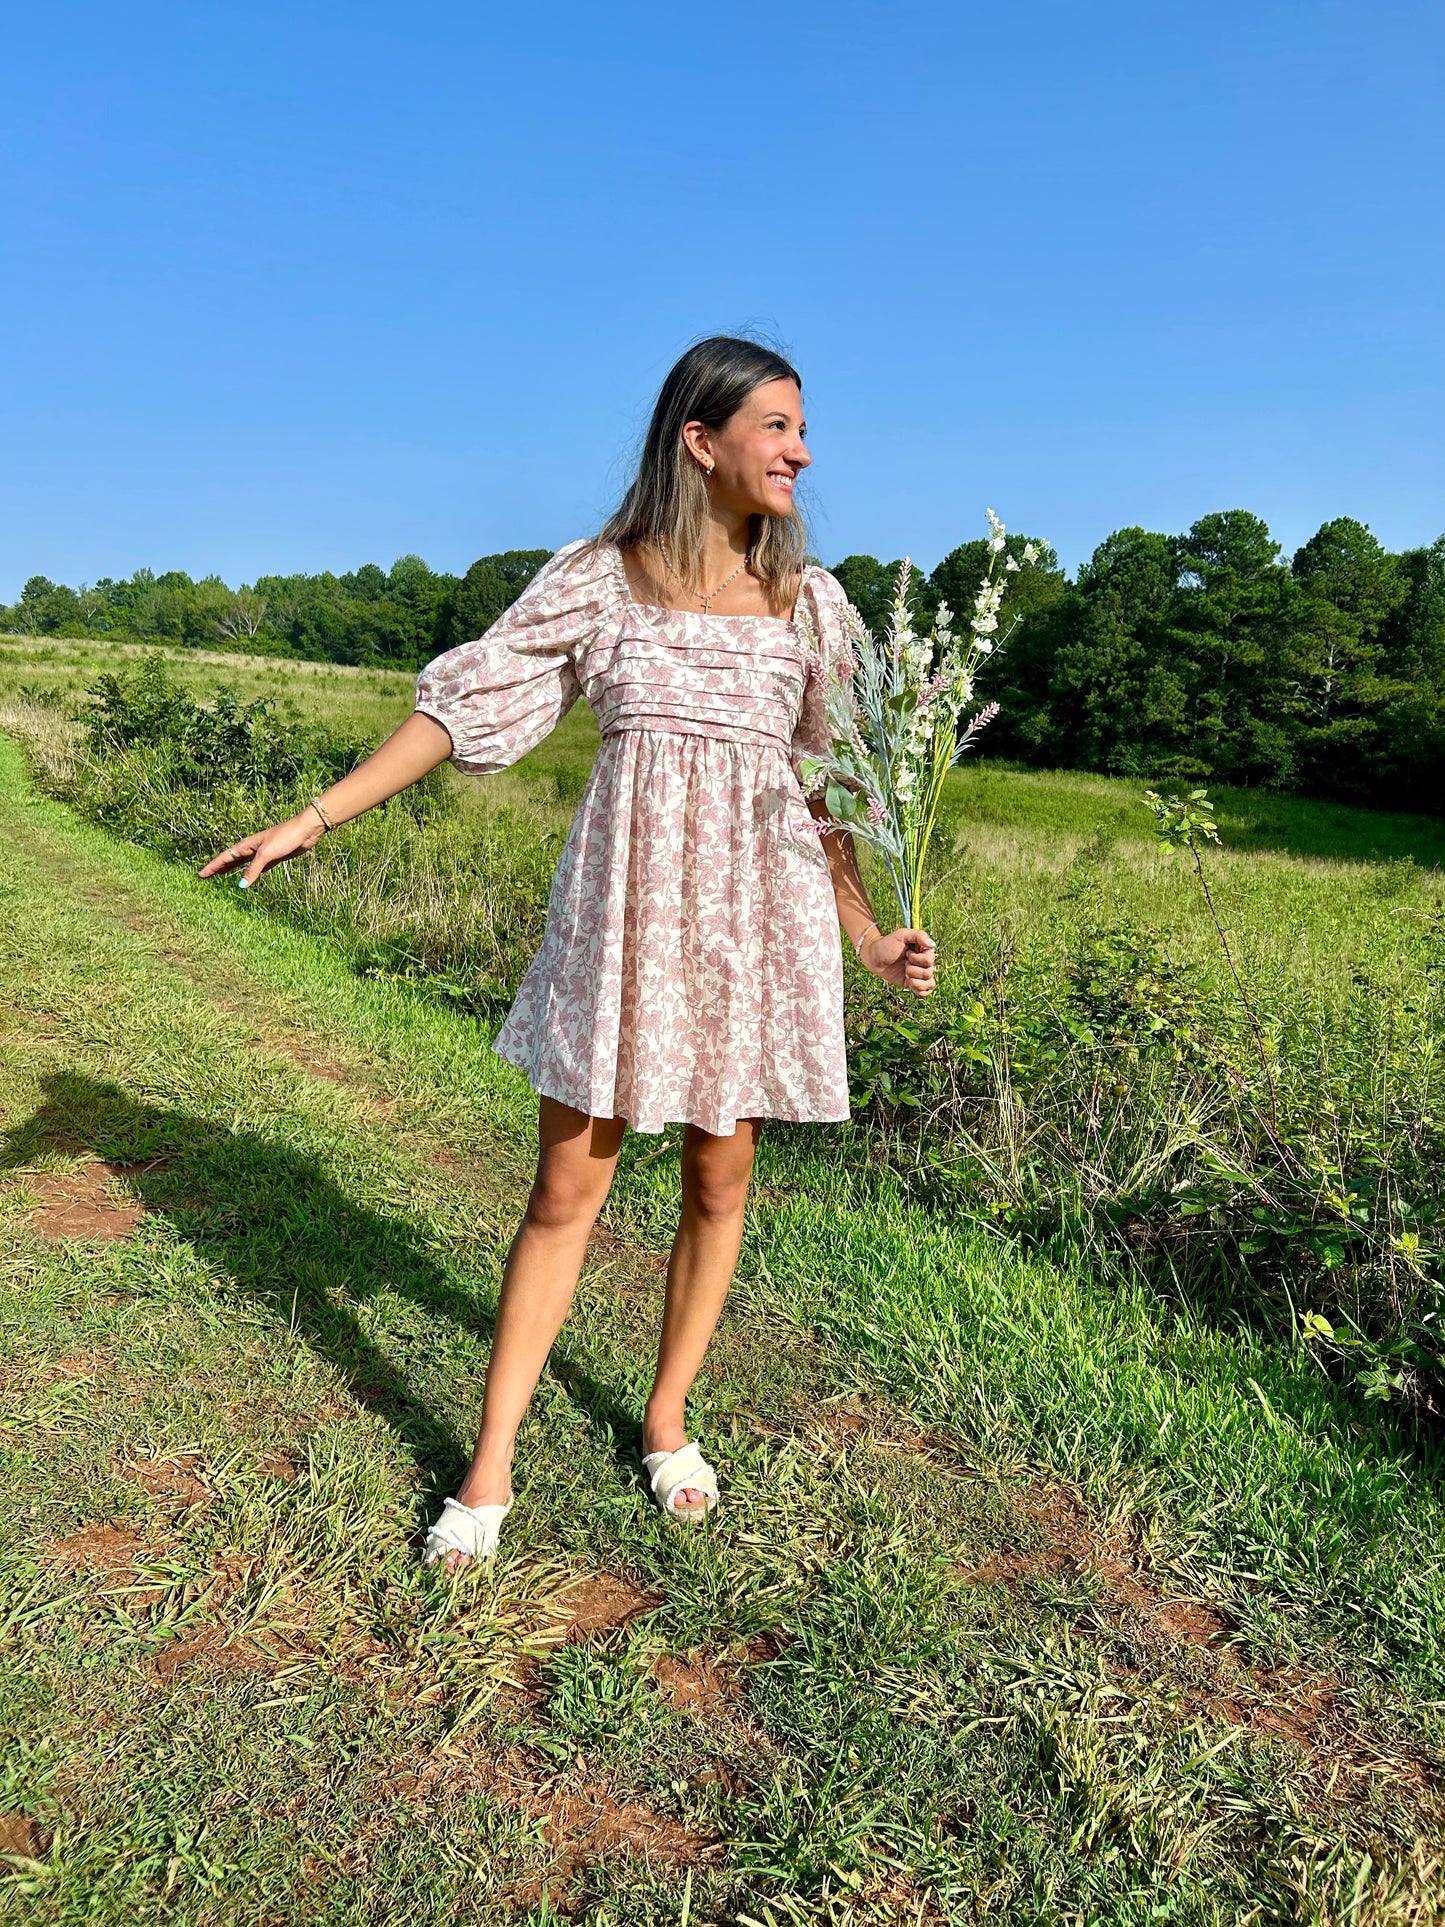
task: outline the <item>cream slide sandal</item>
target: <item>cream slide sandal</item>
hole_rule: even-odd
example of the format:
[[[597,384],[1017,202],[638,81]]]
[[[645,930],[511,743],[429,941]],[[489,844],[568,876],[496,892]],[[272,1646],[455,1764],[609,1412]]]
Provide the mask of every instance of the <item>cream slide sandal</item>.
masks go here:
[[[719,1491],[716,1471],[703,1457],[698,1444],[694,1440],[673,1453],[656,1452],[642,1456],[642,1465],[649,1478],[652,1496],[673,1521],[684,1522],[700,1520],[719,1505]],[[687,1487],[704,1493],[704,1501],[701,1505],[680,1503],[681,1492]]]
[[[428,1532],[423,1549],[423,1565],[428,1566],[454,1553],[461,1554],[465,1560],[490,1561],[496,1554],[501,1526],[512,1505],[510,1500],[505,1504],[471,1508],[452,1496],[444,1500],[442,1515]]]

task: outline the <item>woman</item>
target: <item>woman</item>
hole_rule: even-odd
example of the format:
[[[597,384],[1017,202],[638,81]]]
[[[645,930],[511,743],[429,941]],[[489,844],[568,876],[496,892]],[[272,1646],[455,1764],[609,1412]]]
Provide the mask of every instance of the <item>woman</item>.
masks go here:
[[[718,337],[690,348],[662,385],[635,480],[600,536],[561,550],[482,638],[441,655],[419,677],[416,712],[366,761],[291,820],[239,842],[205,867],[202,876],[242,869],[241,887],[450,760],[465,772],[495,773],[521,758],[584,694],[598,716],[603,741],[554,878],[545,935],[494,1048],[524,1071],[540,1097],[539,1162],[528,1206],[506,1262],[473,1465],[426,1539],[426,1562],[490,1558],[509,1505],[514,1437],[574,1295],[590,1231],[607,1194],[626,1125],[650,1133],[683,1122],[681,1223],[670,1256],[656,1375],[643,1420],[643,1462],[654,1497],[673,1520],[698,1519],[718,1504],[717,1475],[685,1433],[685,1402],[716,1325],[740,1250],[747,1188],[763,1119],[834,1122],[848,1116],[839,922],[868,970],[921,996],[934,988],[934,945],[917,929],[878,930],[847,834],[819,834],[820,803],[806,803],[795,772],[800,757],[825,750],[824,677],[846,642],[846,596],[830,574],[807,564],[794,486],[808,465],[799,374],[778,354],[747,340]]]

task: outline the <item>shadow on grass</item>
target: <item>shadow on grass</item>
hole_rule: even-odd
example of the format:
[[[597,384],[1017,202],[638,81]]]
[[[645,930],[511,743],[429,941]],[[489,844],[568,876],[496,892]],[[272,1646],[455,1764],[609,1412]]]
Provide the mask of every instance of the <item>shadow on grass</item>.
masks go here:
[[[321,1160],[259,1135],[137,1100],[115,1083],[64,1070],[41,1080],[44,1101],[33,1115],[0,1138],[0,1170],[25,1166],[39,1151],[92,1152],[122,1168],[149,1213],[167,1219],[200,1256],[228,1276],[234,1292],[262,1308],[341,1372],[353,1396],[385,1419],[436,1492],[453,1490],[470,1458],[470,1444],[367,1333],[352,1306],[383,1293],[404,1297],[431,1319],[489,1341],[492,1313],[446,1269],[413,1225],[360,1205],[338,1185]],[[561,1341],[551,1362],[551,1375],[624,1459],[640,1437],[640,1423]],[[397,1335],[398,1346],[429,1339],[410,1329]]]
[[[1223,846],[1238,851],[1270,850],[1301,857],[1357,863],[1409,863],[1422,868],[1445,869],[1445,821],[1424,815],[1378,810],[1344,802],[1295,798],[1266,791],[1221,787],[1211,789]]]
[[[1445,869],[1445,818],[1369,807],[1338,800],[1304,798],[1268,791],[1208,783],[1223,846],[1241,853],[1268,851],[1298,857],[1357,863],[1410,863],[1420,868]],[[1153,831],[1141,794],[1152,787],[1167,795],[1194,787],[1199,778],[1115,778],[1095,772],[1035,769],[1012,761],[979,759],[952,777],[945,793],[945,829],[955,834],[977,824],[1088,837],[1100,833],[1127,841],[1149,843]]]

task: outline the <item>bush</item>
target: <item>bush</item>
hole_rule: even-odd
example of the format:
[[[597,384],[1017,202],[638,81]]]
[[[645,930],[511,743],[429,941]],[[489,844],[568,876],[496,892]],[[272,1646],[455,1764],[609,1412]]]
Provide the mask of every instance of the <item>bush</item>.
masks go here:
[[[540,938],[559,837],[514,808],[459,810],[456,783],[442,769],[333,838],[325,838],[309,860],[274,870],[249,900],[261,914],[275,914],[333,940],[361,974],[405,979],[451,1004],[492,1017],[506,1007]],[[130,672],[99,677],[80,715],[82,754],[48,757],[39,772],[48,790],[127,839],[198,864],[237,839],[291,814],[353,767],[367,747],[324,728],[283,720],[263,701],[244,703],[228,688],[203,703],[173,681],[164,659],[156,656]]]
[[[990,1230],[1091,1251],[1228,1318],[1259,1317],[1307,1341],[1376,1398],[1404,1392],[1428,1406],[1445,1378],[1444,1120],[1438,1087],[1445,1022],[1445,912],[1423,913],[1397,926],[1403,955],[1390,975],[1361,972],[1341,1002],[1275,985],[1265,1014],[1236,967],[1224,927],[1214,920],[1223,968],[1169,954],[1160,932],[1091,921],[1092,893],[1086,881],[1062,953],[1046,958],[1000,929],[988,964],[940,1013],[901,1017],[867,985],[855,985],[849,1006],[852,1095],[870,1129],[873,1150],[920,1200]],[[1187,834],[1181,844],[1208,890],[1201,854]]]
[[[352,769],[366,752],[364,747],[321,728],[280,720],[263,699],[244,703],[233,688],[221,686],[210,704],[202,703],[173,680],[164,656],[147,656],[135,670],[104,673],[88,693],[88,704],[82,715],[85,745],[94,757],[108,761],[120,753],[140,749],[154,752],[176,788],[204,793],[227,783],[277,793],[309,781],[327,786]]]

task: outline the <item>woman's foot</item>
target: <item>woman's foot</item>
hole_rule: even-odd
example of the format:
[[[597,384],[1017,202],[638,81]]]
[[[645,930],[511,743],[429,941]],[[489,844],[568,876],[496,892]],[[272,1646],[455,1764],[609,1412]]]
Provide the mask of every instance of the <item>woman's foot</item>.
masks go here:
[[[644,1415],[641,1452],[644,1462],[655,1453],[676,1453],[688,1442],[683,1419],[654,1418],[650,1410]],[[706,1508],[709,1495],[697,1487],[683,1487],[676,1496],[676,1503],[686,1513],[697,1513]]]
[[[685,1416],[661,1414],[649,1406],[642,1416],[642,1465],[653,1494],[673,1518],[703,1518],[717,1506],[717,1473],[690,1441]],[[670,1486],[670,1491],[661,1491],[655,1482],[667,1460],[685,1446],[690,1444],[690,1458],[670,1472],[670,1478],[702,1475],[707,1483]]]
[[[455,1496],[458,1504],[472,1511],[495,1507],[510,1507],[513,1497],[510,1464],[502,1467],[474,1463]],[[451,1550],[441,1561],[449,1572],[472,1562],[470,1556],[458,1550]]]
[[[441,1563],[449,1574],[468,1564],[489,1563],[496,1555],[501,1528],[510,1509],[510,1502],[470,1508],[453,1496],[443,1502],[441,1514],[429,1529],[423,1549],[423,1566]]]

